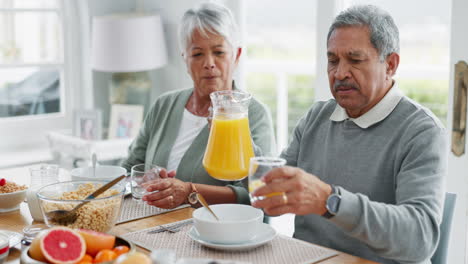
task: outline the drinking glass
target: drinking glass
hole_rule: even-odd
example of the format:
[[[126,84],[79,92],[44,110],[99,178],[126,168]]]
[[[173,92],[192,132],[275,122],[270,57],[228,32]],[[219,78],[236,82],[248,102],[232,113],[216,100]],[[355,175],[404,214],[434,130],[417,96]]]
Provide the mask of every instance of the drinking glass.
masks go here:
[[[146,191],[147,185],[152,181],[156,181],[161,179],[159,174],[161,170],[160,166],[149,164],[136,164],[131,169],[131,190],[133,199],[140,201],[145,194],[153,193]]]
[[[30,187],[27,191],[26,194],[29,210],[33,219],[37,221],[44,221],[43,217],[39,203],[39,201],[36,194],[39,188],[46,185],[58,182],[59,180],[59,166],[55,164],[40,164],[30,168]]]
[[[261,179],[266,173],[275,168],[283,167],[286,163],[285,159],[273,157],[254,157],[250,159],[249,176],[248,178],[250,199],[252,203],[258,200],[262,200],[268,197],[279,195],[283,195],[283,192],[275,192],[268,194],[264,196],[252,196],[252,193],[257,189],[265,184]]]

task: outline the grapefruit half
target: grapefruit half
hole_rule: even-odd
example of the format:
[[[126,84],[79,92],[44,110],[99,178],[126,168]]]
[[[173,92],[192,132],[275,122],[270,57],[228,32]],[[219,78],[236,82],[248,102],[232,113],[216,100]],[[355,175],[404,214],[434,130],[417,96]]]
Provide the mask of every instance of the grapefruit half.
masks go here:
[[[76,232],[71,229],[64,227],[54,227],[41,237],[40,242],[40,247],[43,254],[46,259],[50,262],[56,264],[70,264],[75,263],[82,259],[85,254],[86,248],[85,242],[81,236]]]
[[[94,256],[100,251],[104,249],[113,249],[115,242],[116,238],[115,236],[99,232],[94,231],[90,230],[80,229],[78,231],[85,241],[86,245],[86,253],[92,256]]]

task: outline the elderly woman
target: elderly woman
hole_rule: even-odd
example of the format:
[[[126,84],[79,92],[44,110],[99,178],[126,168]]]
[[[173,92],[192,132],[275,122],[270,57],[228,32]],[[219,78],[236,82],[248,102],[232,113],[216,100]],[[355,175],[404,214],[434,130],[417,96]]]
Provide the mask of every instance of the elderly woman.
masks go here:
[[[182,56],[187,66],[187,70],[193,81],[193,88],[170,92],[159,97],[149,111],[145,119],[142,129],[130,148],[129,156],[122,164],[128,171],[133,165],[141,163],[154,164],[167,168],[168,173],[162,172],[162,177],[168,177],[163,181],[155,182],[148,187],[147,191],[160,191],[142,197],[148,204],[163,208],[174,208],[189,201],[188,197],[191,193],[200,192],[210,204],[221,203],[249,203],[248,193],[241,181],[229,182],[217,180],[209,176],[202,164],[204,154],[209,134],[209,126],[207,118],[210,114],[210,93],[222,90],[235,90],[233,74],[242,52],[237,40],[237,28],[231,12],[223,6],[212,3],[205,3],[196,8],[188,10],[183,16],[179,31]],[[249,106],[249,125],[257,154],[271,154],[275,147],[271,117],[266,107],[253,98]]]

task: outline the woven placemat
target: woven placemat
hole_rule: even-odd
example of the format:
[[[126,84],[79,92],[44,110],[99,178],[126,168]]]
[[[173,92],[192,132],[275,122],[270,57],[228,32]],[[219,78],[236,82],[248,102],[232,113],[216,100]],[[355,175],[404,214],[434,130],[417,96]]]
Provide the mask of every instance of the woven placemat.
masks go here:
[[[118,224],[138,219],[147,217],[164,213],[188,207],[190,206],[187,204],[171,209],[164,209],[149,205],[144,202],[135,200],[130,196],[125,198],[122,205],[119,219],[116,224]]]
[[[182,227],[180,231],[175,233],[166,232],[162,232],[151,234],[147,233],[160,227],[155,227],[125,234],[123,237],[131,241],[139,246],[150,250],[163,249],[171,249],[175,250],[177,258],[199,258],[222,259],[250,262],[255,264],[272,263],[315,263],[338,254],[335,251],[324,248],[296,239],[282,235],[278,235],[271,241],[259,247],[253,249],[242,251],[227,251],[212,249],[201,245],[190,238],[187,233],[194,224],[189,224]],[[191,221],[191,219],[181,221],[165,225],[164,226],[168,228],[186,221]]]

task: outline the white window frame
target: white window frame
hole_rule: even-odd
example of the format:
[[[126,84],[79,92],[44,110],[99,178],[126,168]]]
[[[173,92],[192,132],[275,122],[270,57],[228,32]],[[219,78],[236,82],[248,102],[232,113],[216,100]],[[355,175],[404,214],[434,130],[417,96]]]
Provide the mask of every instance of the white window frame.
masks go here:
[[[91,72],[88,66],[89,56],[89,19],[87,1],[61,0],[59,10],[53,9],[0,9],[0,11],[42,11],[46,12],[57,11],[62,25],[63,63],[41,64],[4,64],[0,67],[17,67],[36,66],[47,67],[60,66],[61,112],[48,114],[0,118],[0,168],[9,167],[51,160],[46,136],[49,131],[71,128],[72,124],[73,108],[92,108],[94,104],[91,87]]]

